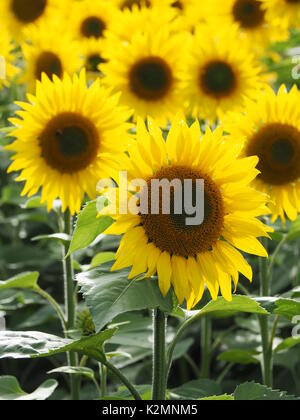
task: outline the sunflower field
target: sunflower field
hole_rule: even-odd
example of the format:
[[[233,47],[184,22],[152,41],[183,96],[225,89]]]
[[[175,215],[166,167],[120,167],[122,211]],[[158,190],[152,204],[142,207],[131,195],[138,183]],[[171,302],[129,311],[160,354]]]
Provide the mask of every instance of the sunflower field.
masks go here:
[[[300,400],[300,0],[0,0],[0,400],[66,400],[97,401],[104,415],[195,415],[200,412],[202,401]]]

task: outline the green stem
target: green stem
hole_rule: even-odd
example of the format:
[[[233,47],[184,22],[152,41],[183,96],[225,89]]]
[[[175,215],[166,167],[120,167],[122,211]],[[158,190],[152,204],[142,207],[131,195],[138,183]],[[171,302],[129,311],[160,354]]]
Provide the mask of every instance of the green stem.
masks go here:
[[[121,371],[114,366],[108,361],[107,360],[102,362],[112,373],[120,379],[120,380],[126,387],[130,392],[132,396],[133,396],[135,400],[142,400],[141,396],[129,380],[123,375]]]
[[[262,372],[263,376],[263,381],[266,386],[272,388],[273,384],[273,350],[270,345],[269,320],[268,316],[259,316],[259,320],[261,333],[263,352]],[[266,297],[271,295],[271,275],[273,264],[268,265],[268,260],[264,258],[259,258],[260,274],[260,293],[262,297]],[[275,261],[274,255],[272,260]],[[266,246],[266,243],[263,244]]]
[[[66,334],[67,328],[67,323],[64,315],[59,305],[53,297],[41,288],[37,287],[34,291],[48,301],[51,306],[53,307],[57,314],[61,322],[64,333]]]
[[[107,367],[102,364],[100,364],[100,368],[101,382],[101,397],[104,399],[107,393]]]
[[[205,316],[201,321],[202,325],[201,332],[202,337],[201,340],[201,347],[202,353],[201,351],[202,356],[201,363],[201,378],[209,379],[210,375],[211,355],[212,328],[212,322],[210,316]]]
[[[76,305],[74,291],[74,286],[73,279],[74,277],[72,256],[65,257],[68,252],[68,245],[64,244],[63,247],[63,256],[64,278],[65,306],[66,315],[67,323],[67,334],[75,328],[76,316]],[[75,375],[71,375],[71,390],[72,400],[79,400],[80,398],[79,383],[78,379]],[[68,209],[64,214],[64,233],[70,236],[72,235],[72,217]],[[71,367],[78,367],[78,357],[75,352],[68,355],[68,362]]]
[[[153,321],[154,344],[153,353],[153,378],[152,399],[155,401],[164,401],[166,398],[166,385],[167,387],[166,378],[166,315],[159,309],[154,310]]]

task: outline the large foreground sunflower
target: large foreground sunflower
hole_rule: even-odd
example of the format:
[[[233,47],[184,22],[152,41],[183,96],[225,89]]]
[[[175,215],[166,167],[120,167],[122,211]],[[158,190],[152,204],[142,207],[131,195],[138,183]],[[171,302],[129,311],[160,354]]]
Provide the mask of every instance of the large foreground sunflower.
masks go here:
[[[16,56],[13,53],[14,46],[11,41],[10,37],[6,30],[5,31],[2,26],[0,29],[0,90],[4,86],[8,86],[11,80],[19,73],[19,69],[15,65]]]
[[[227,25],[237,24],[239,28],[239,33],[243,39],[249,41],[251,46],[255,51],[260,52],[268,46],[271,42],[283,39],[287,37],[288,33],[280,28],[273,19],[268,19],[261,0],[228,0],[221,2],[218,0],[210,0],[209,5],[206,7],[209,8],[209,17],[216,19],[215,24],[220,26],[228,24]]]
[[[260,68],[250,51],[239,39],[236,27],[231,28],[227,27],[222,30],[215,30],[212,26],[208,25],[197,30],[193,41],[190,46],[190,53],[185,63],[185,80],[184,87],[186,99],[189,103],[190,112],[195,116],[199,116],[204,119],[214,120],[230,110],[241,108],[244,104],[245,98],[256,96],[261,86],[261,81],[259,76]]]
[[[16,128],[12,135],[17,138],[7,149],[15,152],[9,172],[22,170],[16,181],[25,181],[25,185],[22,195],[32,196],[42,188],[42,202],[47,202],[48,210],[50,210],[55,199],[61,198],[63,211],[69,208],[72,213],[79,212],[85,192],[90,197],[95,196],[97,181],[111,170],[112,158],[127,148],[128,138],[128,125],[126,121],[130,115],[124,108],[118,107],[118,96],[110,96],[110,92],[100,86],[99,79],[88,89],[84,71],[79,77],[75,75],[72,80],[67,74],[62,81],[55,76],[52,83],[44,73],[41,82],[37,82],[37,91],[36,96],[27,95],[31,103],[19,103],[23,110],[16,113],[20,118],[10,119]]]
[[[107,41],[105,58],[109,61],[100,67],[105,76],[105,83],[113,87],[116,92],[121,92],[121,102],[135,110],[135,115],[144,118],[151,116],[157,118],[160,124],[165,126],[167,122],[183,106],[180,92],[181,68],[184,51],[185,35],[180,34],[176,35],[170,33],[167,27],[160,30],[150,29],[142,33],[137,33],[132,37],[131,41],[123,42],[111,38]]]
[[[267,88],[264,94],[255,102],[249,101],[242,114],[234,114],[229,117],[225,128],[235,137],[242,139],[240,144],[243,156],[255,155],[259,157],[259,163],[258,168],[261,172],[255,182],[257,188],[271,196],[270,206],[274,222],[279,216],[284,222],[286,216],[291,220],[295,220],[300,210],[300,111],[299,106],[300,94],[296,86],[288,93],[283,85],[277,95],[271,88]]]
[[[266,14],[269,20],[274,22],[278,27],[281,26],[288,28],[298,28],[300,25],[300,0],[261,0],[263,4],[264,9],[266,10]]]
[[[38,23],[45,18],[49,18],[56,19],[64,14],[70,1],[66,0],[62,1],[58,0],[0,0],[0,14],[1,18],[5,23],[13,35],[19,40],[22,36],[23,31],[29,24]]]
[[[25,35],[26,39],[30,39],[30,43],[28,42],[23,43],[22,48],[25,60],[26,66],[23,82],[27,83],[29,91],[34,91],[36,84],[36,80],[41,80],[42,73],[46,73],[51,80],[54,74],[62,79],[63,74],[67,73],[71,75],[77,71],[79,71],[82,64],[78,50],[78,44],[70,37],[69,33],[64,31],[61,25],[56,25],[46,20],[45,23],[35,26],[33,25],[25,31]]]
[[[120,170],[127,170],[128,180],[141,179],[146,182],[136,197],[138,211],[126,214],[126,205],[121,201],[123,209],[119,214],[113,213],[114,197],[119,197],[119,191],[112,188],[105,192],[109,205],[101,213],[113,215],[116,220],[106,233],[119,235],[124,234],[117,255],[113,271],[132,266],[130,279],[145,273],[147,278],[157,273],[161,292],[165,297],[172,284],[180,304],[186,299],[188,308],[193,307],[202,297],[206,284],[213,299],[217,298],[220,288],[222,294],[229,302],[232,298],[232,281],[237,287],[239,272],[252,280],[252,269],[238,250],[265,257],[267,253],[256,237],[267,236],[270,229],[256,218],[268,212],[266,205],[266,195],[251,188],[248,184],[259,174],[255,167],[258,161],[257,156],[237,160],[234,148],[228,148],[224,141],[222,130],[218,129],[213,133],[208,129],[203,137],[198,122],[189,129],[183,118],[177,117],[165,143],[161,131],[153,120],[148,121],[149,133],[142,120],[138,120],[137,139],[120,162]],[[152,196],[152,180],[192,181],[194,197],[197,192],[197,180],[204,180],[204,222],[193,227],[186,223],[187,213],[174,211],[176,186],[171,190],[169,215],[162,211],[162,203]],[[145,211],[141,209],[142,196],[150,204],[153,200],[158,211]],[[185,195],[185,187],[180,192],[180,197]],[[129,185],[129,191],[133,191]]]

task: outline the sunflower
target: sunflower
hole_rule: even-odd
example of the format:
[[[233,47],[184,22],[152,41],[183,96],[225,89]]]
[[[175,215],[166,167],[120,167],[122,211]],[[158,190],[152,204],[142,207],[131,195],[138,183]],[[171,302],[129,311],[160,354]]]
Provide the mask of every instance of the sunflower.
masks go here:
[[[181,20],[181,24],[183,29],[188,29],[194,31],[195,28],[200,24],[206,23],[209,17],[209,10],[208,6],[210,2],[201,1],[197,0],[180,0],[171,3],[172,8],[176,10]]]
[[[30,39],[30,43],[24,42],[22,46],[22,50],[24,55],[26,66],[23,82],[28,84],[29,91],[34,91],[36,84],[36,80],[41,80],[42,73],[46,73],[51,80],[54,74],[61,78],[64,73],[73,74],[81,68],[82,62],[79,55],[77,42],[71,39],[67,31],[66,33],[61,26],[45,21],[45,23],[37,26],[33,25],[24,32],[26,38]]]
[[[96,0],[92,1],[88,0],[84,0],[73,3],[70,19],[71,23],[70,27],[73,28],[75,38],[80,40],[95,39],[99,39],[104,38],[105,31],[109,29],[111,22],[114,20],[117,9],[112,4],[108,4],[107,0]]]
[[[228,0],[224,2],[220,2],[219,0],[211,0],[208,7],[209,9],[208,13],[210,18],[216,19],[215,25],[228,25],[237,24],[239,28],[239,33],[243,39],[248,41],[253,49],[259,53],[260,53],[272,42],[285,39],[288,37],[288,33],[280,27],[272,19],[268,19],[261,0]]]
[[[189,104],[189,109],[192,114],[212,121],[221,116],[229,110],[237,109],[243,106],[245,98],[256,96],[262,85],[259,75],[261,71],[258,63],[245,45],[238,38],[238,31],[235,26],[221,29],[217,31],[209,25],[197,29],[193,42],[191,43],[189,56],[185,61],[185,69],[184,73],[185,77],[184,86],[185,97]]]
[[[300,95],[296,86],[288,93],[285,86],[281,86],[277,96],[271,88],[266,88],[265,94],[260,96],[256,102],[249,100],[242,114],[236,113],[228,116],[225,125],[226,130],[231,133],[234,137],[242,139],[240,143],[241,153],[244,157],[255,155],[259,157],[259,166],[260,174],[255,181],[256,187],[261,191],[269,194],[271,198],[270,205],[274,223],[279,216],[284,223],[286,216],[291,220],[295,220],[300,212],[300,168],[299,164],[300,156],[300,114],[299,105]]]
[[[130,10],[132,11],[138,9],[147,8],[168,6],[176,2],[173,0],[113,0],[113,2],[119,9],[123,11],[126,10]]]
[[[256,168],[258,157],[237,158],[234,148],[227,148],[221,127],[212,133],[208,127],[206,134],[202,136],[198,121],[188,128],[183,117],[177,116],[165,143],[159,126],[150,118],[147,131],[142,120],[138,119],[137,130],[137,137],[120,163],[123,172],[126,168],[131,199],[136,198],[137,212],[126,212],[126,205],[121,201],[123,212],[113,212],[114,204],[114,197],[123,196],[118,189],[108,189],[103,193],[109,204],[99,214],[110,214],[116,222],[107,230],[107,234],[124,235],[119,248],[113,270],[118,270],[131,266],[130,280],[144,274],[148,277],[158,274],[159,288],[165,297],[172,286],[181,305],[185,299],[189,308],[193,307],[201,300],[206,285],[213,299],[217,298],[220,288],[222,294],[229,302],[232,298],[232,281],[237,287],[239,272],[252,281],[252,269],[239,251],[266,257],[267,253],[257,238],[261,236],[268,237],[269,228],[256,218],[268,212],[266,205],[266,195],[251,188],[248,184],[259,174]],[[174,211],[176,202],[174,189],[170,193],[170,213],[162,212],[161,201],[152,196],[153,181],[169,180],[192,181],[194,197],[197,192],[197,180],[204,180],[204,222],[191,227],[186,221],[187,213]],[[130,185],[131,180],[140,179],[146,181],[137,194]],[[142,196],[145,202],[154,203],[158,210],[150,212],[142,210]],[[185,196],[185,186],[178,192]]]
[[[69,208],[72,214],[79,212],[85,192],[90,198],[96,195],[96,185],[100,178],[111,169],[113,156],[117,156],[120,151],[126,150],[129,139],[128,130],[130,125],[125,122],[131,114],[122,107],[118,107],[118,95],[111,96],[109,91],[101,86],[98,79],[87,89],[85,72],[81,71],[80,76],[74,75],[72,79],[68,74],[62,80],[55,76],[52,81],[43,73],[41,82],[37,82],[36,96],[28,95],[29,103],[18,103],[23,110],[16,113],[20,118],[10,119],[16,128],[12,134],[17,139],[6,148],[16,153],[12,157],[13,162],[7,171],[22,171],[16,181],[25,181],[25,185],[22,195],[32,196],[42,188],[41,202],[47,202],[48,210],[52,208],[53,201],[59,197],[62,202],[62,210]]]
[[[182,24],[178,18],[177,10],[166,5],[163,5],[159,7],[148,8],[144,7],[140,8],[135,7],[132,10],[127,8],[122,11],[118,10],[115,15],[115,19],[111,23],[109,30],[106,34],[107,38],[115,37],[124,41],[130,41],[135,33],[146,32],[152,29],[160,30],[161,27],[168,26],[169,31],[176,32],[182,28]]]
[[[0,14],[1,18],[13,35],[18,39],[22,38],[22,32],[29,24],[36,24],[40,22],[45,18],[50,18],[55,19],[65,13],[70,3],[70,0],[59,1],[61,0],[2,0],[0,3]]]
[[[102,75],[99,69],[99,65],[104,63],[107,61],[103,57],[104,44],[102,39],[97,40],[93,38],[88,40],[82,41],[80,47],[83,54],[84,66],[87,71],[88,78],[92,80]]]
[[[166,125],[168,120],[181,109],[182,101],[180,89],[181,73],[181,62],[184,56],[185,35],[181,33],[177,35],[173,34],[166,28],[159,29],[150,28],[142,33],[135,33],[130,41],[122,42],[113,38],[108,38],[105,57],[109,62],[99,67],[105,76],[105,83],[113,87],[116,92],[121,92],[121,102],[135,111],[135,115],[145,118],[149,115],[156,118],[162,126]]]
[[[8,86],[11,80],[15,78],[19,74],[19,70],[14,63],[16,59],[13,53],[14,47],[12,43],[9,35],[7,31],[2,27],[0,30],[0,90],[4,86]]]
[[[282,26],[286,28],[295,28],[299,27],[300,23],[300,0],[261,0],[263,4],[263,8],[265,9],[267,17],[270,21],[272,21],[280,27]]]

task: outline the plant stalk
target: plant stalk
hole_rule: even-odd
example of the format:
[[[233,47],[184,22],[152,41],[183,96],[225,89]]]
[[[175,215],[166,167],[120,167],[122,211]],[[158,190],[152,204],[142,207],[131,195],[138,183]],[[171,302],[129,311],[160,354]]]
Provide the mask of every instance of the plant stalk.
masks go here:
[[[66,314],[67,326],[67,334],[75,328],[76,316],[76,304],[74,290],[74,285],[73,281],[74,277],[72,256],[66,257],[68,250],[68,246],[66,243],[63,247],[63,257],[64,279],[65,310]],[[79,400],[80,398],[79,383],[78,379],[75,375],[71,375],[71,392],[72,400]],[[72,234],[72,222],[73,220],[69,210],[64,213],[64,233],[71,236]],[[68,356],[68,362],[70,367],[78,367],[78,357],[76,353],[70,353]]]
[[[167,369],[166,368],[166,315],[159,309],[154,310],[153,319],[154,346],[153,351],[153,381],[152,396],[152,400],[157,401],[164,401],[166,398],[166,388],[167,384],[166,373]]]
[[[201,348],[202,352],[201,361],[201,378],[205,379],[209,379],[210,375],[211,355],[211,351],[212,329],[212,322],[210,317],[209,315],[204,317],[201,321],[202,323],[201,333],[202,337],[201,338]]]

